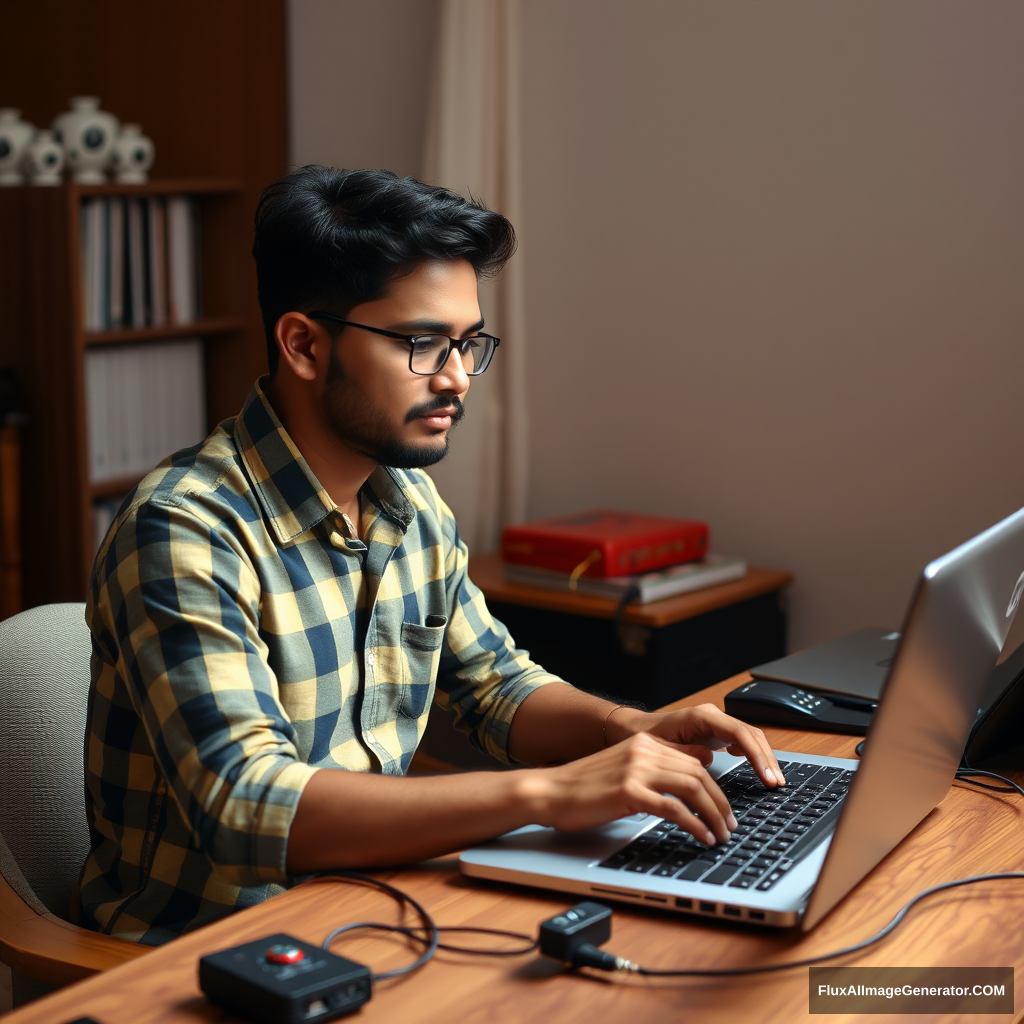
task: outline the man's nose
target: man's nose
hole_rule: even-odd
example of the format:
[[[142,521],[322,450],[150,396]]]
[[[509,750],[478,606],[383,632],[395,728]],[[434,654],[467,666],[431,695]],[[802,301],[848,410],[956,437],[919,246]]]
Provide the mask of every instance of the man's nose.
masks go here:
[[[444,392],[452,392],[457,395],[461,395],[468,391],[470,381],[465,369],[460,351],[457,347],[453,346],[444,365],[431,376],[431,389],[439,393]]]

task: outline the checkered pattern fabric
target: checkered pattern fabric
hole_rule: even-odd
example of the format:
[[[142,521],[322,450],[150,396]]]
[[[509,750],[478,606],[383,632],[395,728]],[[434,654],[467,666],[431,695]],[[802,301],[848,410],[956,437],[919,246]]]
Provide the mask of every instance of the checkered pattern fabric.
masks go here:
[[[509,726],[519,703],[538,686],[556,680],[515,647],[467,575],[467,553],[450,512],[424,472],[377,468],[361,491],[362,540],[356,539],[280,424],[257,382],[238,418],[223,422],[202,445],[179,452],[151,472],[125,501],[97,556],[86,612],[93,638],[92,677],[85,754],[91,845],[73,911],[81,924],[154,945],[274,894],[286,882],[286,847],[290,824],[306,781],[320,767],[404,775],[425,728],[432,699],[454,710],[457,722],[478,747],[506,763]]]

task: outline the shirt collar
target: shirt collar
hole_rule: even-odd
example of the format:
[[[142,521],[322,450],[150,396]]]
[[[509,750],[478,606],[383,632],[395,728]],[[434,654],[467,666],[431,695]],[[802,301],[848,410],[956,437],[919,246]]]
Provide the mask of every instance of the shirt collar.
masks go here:
[[[259,502],[279,543],[289,543],[337,511],[337,506],[315,476],[276,415],[263,390],[269,378],[262,377],[253,386],[241,411],[235,419],[234,433],[237,447]],[[371,474],[366,484],[371,500],[405,531],[415,514],[398,472],[388,467],[378,466]]]

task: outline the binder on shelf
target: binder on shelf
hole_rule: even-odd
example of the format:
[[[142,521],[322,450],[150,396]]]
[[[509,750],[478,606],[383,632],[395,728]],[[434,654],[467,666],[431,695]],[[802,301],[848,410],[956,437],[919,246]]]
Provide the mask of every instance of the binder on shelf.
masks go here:
[[[174,324],[186,324],[196,319],[196,262],[193,214],[190,201],[182,196],[171,196],[167,201],[168,298],[169,302],[169,323]]]
[[[185,326],[201,318],[198,208],[195,200],[185,196],[151,197],[117,196],[83,198],[80,210],[81,242],[82,323],[87,332],[98,332],[163,327],[169,324]]]
[[[202,342],[195,337],[162,342],[92,348],[85,353],[86,401],[90,484],[138,478],[175,451],[198,443],[206,436],[205,391]]]
[[[86,330],[95,331],[105,330],[109,321],[109,204],[103,198],[92,198],[84,201],[81,209],[82,293],[84,307],[83,316]]]
[[[131,198],[126,201],[127,211],[127,249],[128,289],[130,297],[130,326],[137,329],[149,326],[152,322],[148,307],[147,296],[148,275],[146,266],[145,221],[144,199]]]
[[[109,248],[109,276],[106,324],[110,329],[121,329],[126,326],[125,317],[125,279],[126,275],[125,260],[124,204],[117,198],[107,201],[108,242]]]
[[[148,261],[150,308],[150,322],[153,327],[162,327],[167,325],[167,288],[165,210],[163,198],[153,196],[147,203],[148,227]]]

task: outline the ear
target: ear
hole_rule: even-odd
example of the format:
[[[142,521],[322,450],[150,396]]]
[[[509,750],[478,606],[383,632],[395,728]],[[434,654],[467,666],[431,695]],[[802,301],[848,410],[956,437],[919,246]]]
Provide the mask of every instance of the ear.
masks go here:
[[[287,365],[298,378],[307,381],[314,381],[321,371],[325,371],[329,358],[331,339],[326,329],[318,322],[298,312],[288,312],[280,317],[275,326],[275,339],[280,355],[281,363]]]

